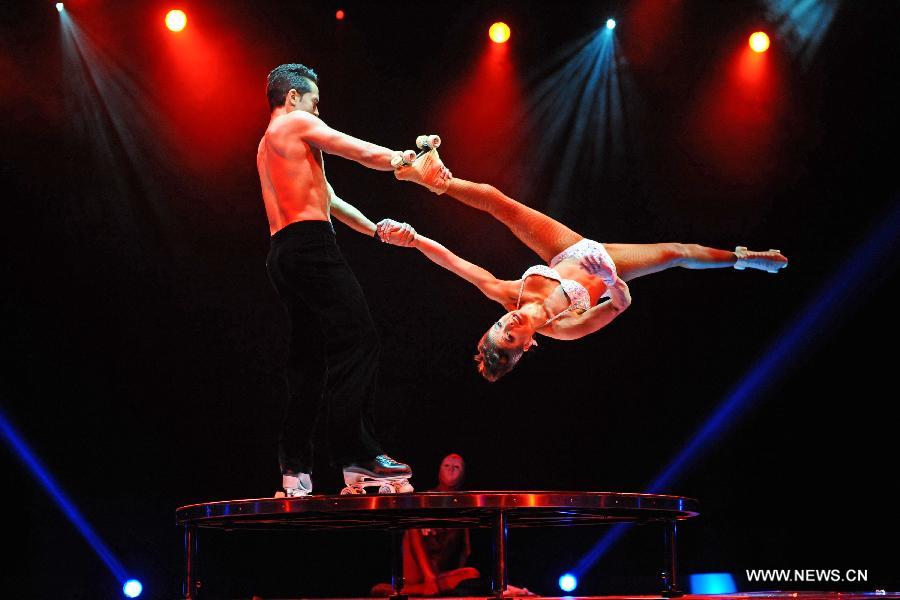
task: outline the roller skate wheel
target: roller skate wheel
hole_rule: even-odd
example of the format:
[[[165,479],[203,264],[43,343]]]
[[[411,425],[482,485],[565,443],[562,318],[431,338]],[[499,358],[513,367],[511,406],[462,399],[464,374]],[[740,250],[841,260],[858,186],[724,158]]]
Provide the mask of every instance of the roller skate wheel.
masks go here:
[[[411,493],[414,491],[414,487],[408,482],[404,482],[397,487],[397,493],[405,494],[406,493]]]
[[[415,151],[411,150],[407,150],[402,152],[400,156],[394,156],[391,160],[391,166],[396,169],[402,166],[408,166],[412,164],[416,157]]]
[[[380,485],[378,492],[382,494],[393,494],[397,492],[392,485],[387,483],[384,483]]]
[[[360,489],[352,486],[347,486],[341,490],[340,495],[352,495],[363,494],[365,493],[364,489]]]
[[[416,146],[421,150],[428,150],[433,149],[439,147],[441,143],[441,138],[437,135],[433,134],[431,135],[421,135],[416,138]]]
[[[284,491],[276,491],[274,498],[286,498],[286,495]]]
[[[402,166],[408,166],[412,164],[416,157],[416,152],[412,150],[407,150],[402,152],[400,156],[394,156],[391,160],[391,164],[394,169],[398,168]]]

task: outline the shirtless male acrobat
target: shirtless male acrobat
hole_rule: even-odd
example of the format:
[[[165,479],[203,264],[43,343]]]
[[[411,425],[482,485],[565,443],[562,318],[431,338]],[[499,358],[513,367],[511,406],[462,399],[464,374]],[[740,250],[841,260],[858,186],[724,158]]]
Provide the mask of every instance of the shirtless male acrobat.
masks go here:
[[[319,413],[326,411],[331,463],[342,468],[346,487],[341,493],[364,493],[366,487],[377,486],[381,492],[412,492],[410,467],[385,455],[374,434],[372,419],[378,366],[379,342],[363,291],[336,244],[332,215],[356,231],[379,239],[377,226],[354,207],[337,196],[324,173],[323,152],[343,157],[375,170],[392,171],[403,154],[359,139],[329,127],[319,117],[318,75],[301,64],[283,64],[268,74],[267,94],[272,117],[258,148],[257,164],[272,243],[266,262],[269,277],[290,317],[290,348],[285,370],[289,397],[278,447],[283,492],[277,494],[290,497],[305,496],[312,492],[313,434]],[[414,232],[408,225],[387,219],[378,224],[391,230],[390,243],[407,246]]]

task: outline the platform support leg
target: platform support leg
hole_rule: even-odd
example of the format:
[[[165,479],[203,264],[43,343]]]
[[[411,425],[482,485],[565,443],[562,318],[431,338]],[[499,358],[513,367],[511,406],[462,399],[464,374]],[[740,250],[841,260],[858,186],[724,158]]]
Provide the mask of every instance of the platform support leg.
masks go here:
[[[665,551],[664,562],[664,566],[661,576],[663,588],[661,595],[670,598],[676,598],[684,595],[684,592],[678,589],[676,545],[677,529],[677,522],[674,520],[664,522],[664,547]]]
[[[492,546],[494,565],[494,569],[492,581],[492,594],[496,597],[502,597],[506,591],[508,586],[507,563],[508,519],[506,512],[502,510],[497,513],[493,523],[493,542]]]
[[[184,600],[199,600],[200,582],[197,578],[198,574],[197,564],[198,548],[198,538],[196,528],[190,525],[184,525],[184,570],[183,589],[182,591]]]
[[[402,547],[405,531],[400,529],[390,531],[391,539],[391,576],[392,592],[390,597],[395,600],[407,600],[408,596],[403,591],[405,584],[405,580],[403,566],[403,554]]]

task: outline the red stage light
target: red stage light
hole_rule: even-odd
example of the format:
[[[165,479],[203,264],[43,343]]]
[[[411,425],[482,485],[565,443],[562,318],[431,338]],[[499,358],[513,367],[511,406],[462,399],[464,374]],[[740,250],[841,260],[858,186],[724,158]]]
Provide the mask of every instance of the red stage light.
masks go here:
[[[510,28],[504,22],[497,22],[492,24],[489,30],[489,36],[492,41],[499,44],[504,43],[510,38]]]
[[[174,32],[180,32],[185,28],[187,19],[185,13],[181,10],[175,9],[168,12],[165,18],[165,22],[168,29]]]
[[[765,32],[754,32],[749,39],[749,45],[754,52],[760,53],[764,52],[769,48],[770,42],[769,38]]]
[[[335,16],[337,20],[343,20],[345,17],[345,11],[341,9],[340,9],[336,11]]]

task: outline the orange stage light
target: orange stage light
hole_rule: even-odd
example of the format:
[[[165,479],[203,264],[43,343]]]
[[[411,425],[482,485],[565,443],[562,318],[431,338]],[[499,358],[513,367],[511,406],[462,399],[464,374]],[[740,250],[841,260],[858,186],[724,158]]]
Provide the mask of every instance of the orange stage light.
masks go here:
[[[754,52],[760,53],[764,52],[769,48],[770,42],[768,35],[763,32],[754,32],[749,39],[749,45]]]
[[[346,15],[344,10],[340,9],[336,11],[335,16],[337,20],[342,20],[344,19]]]
[[[185,13],[181,10],[174,9],[168,12],[165,18],[165,22],[168,29],[174,32],[180,32],[185,28],[187,19]]]
[[[492,41],[499,44],[504,43],[510,38],[510,28],[504,22],[497,22],[492,24],[489,30],[489,36]]]

